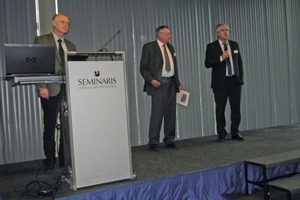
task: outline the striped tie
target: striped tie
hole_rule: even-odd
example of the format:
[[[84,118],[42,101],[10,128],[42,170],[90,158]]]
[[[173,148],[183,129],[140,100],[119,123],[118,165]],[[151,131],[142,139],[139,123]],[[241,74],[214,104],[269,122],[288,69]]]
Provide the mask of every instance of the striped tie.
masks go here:
[[[170,72],[171,69],[170,62],[166,47],[166,44],[163,44],[164,49],[165,61],[165,70],[168,72]]]
[[[228,57],[224,60],[226,61],[226,65],[229,77],[230,76],[232,76],[232,72],[231,65],[229,57]],[[228,51],[228,45],[225,43],[223,43],[224,47],[224,51]]]

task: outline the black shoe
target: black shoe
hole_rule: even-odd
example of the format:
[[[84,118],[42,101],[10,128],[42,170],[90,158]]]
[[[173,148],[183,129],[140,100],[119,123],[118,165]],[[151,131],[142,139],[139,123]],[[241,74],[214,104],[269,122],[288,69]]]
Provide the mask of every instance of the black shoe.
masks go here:
[[[60,156],[59,158],[59,162],[58,166],[60,167],[64,167],[65,165],[65,160],[63,156]]]
[[[176,149],[177,147],[175,143],[173,142],[171,142],[165,145],[169,148]]]
[[[219,139],[218,137],[217,142],[224,142],[225,141],[225,137],[220,137],[219,135]]]
[[[226,134],[224,135],[219,135],[217,141],[218,142],[224,142],[225,140]]]
[[[43,166],[44,164],[43,169],[43,171],[46,171],[44,172],[49,171],[53,171],[55,163],[56,163],[56,159],[55,158],[53,159],[47,159],[47,158],[43,160]]]
[[[149,147],[151,151],[159,151],[159,148],[157,144],[150,144]]]
[[[53,172],[54,166],[52,163],[46,163],[45,165],[44,163],[43,171],[46,172]]]
[[[51,162],[51,159],[46,159],[48,158],[44,159],[43,158],[43,163],[46,164],[53,162],[53,165],[57,164],[56,163],[56,159],[55,156]]]
[[[241,135],[240,133],[236,133],[232,134],[232,139],[235,140],[243,141],[244,139]]]
[[[60,161],[59,163],[59,167],[65,167],[65,162],[64,161]]]

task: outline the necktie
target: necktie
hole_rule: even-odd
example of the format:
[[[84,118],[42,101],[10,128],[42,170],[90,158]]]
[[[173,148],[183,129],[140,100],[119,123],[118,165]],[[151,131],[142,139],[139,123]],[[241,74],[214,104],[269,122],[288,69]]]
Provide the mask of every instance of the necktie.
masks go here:
[[[226,61],[226,65],[229,77],[230,76],[232,76],[232,72],[231,65],[229,57],[228,57],[224,60]],[[224,51],[227,51],[228,49],[228,45],[225,43],[223,43],[224,47]]]
[[[65,66],[64,51],[62,45],[62,40],[60,39],[58,39],[59,47],[59,54],[61,62],[61,66],[64,67]]]
[[[170,72],[171,69],[170,62],[166,47],[166,44],[163,45],[164,49],[165,61],[165,70],[168,72]]]

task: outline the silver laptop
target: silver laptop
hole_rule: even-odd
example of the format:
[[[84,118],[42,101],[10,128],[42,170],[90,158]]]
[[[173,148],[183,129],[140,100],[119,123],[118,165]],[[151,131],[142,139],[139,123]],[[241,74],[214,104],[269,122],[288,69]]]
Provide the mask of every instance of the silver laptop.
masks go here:
[[[36,76],[55,75],[55,45],[35,44],[4,44],[5,61],[6,77],[25,76]]]

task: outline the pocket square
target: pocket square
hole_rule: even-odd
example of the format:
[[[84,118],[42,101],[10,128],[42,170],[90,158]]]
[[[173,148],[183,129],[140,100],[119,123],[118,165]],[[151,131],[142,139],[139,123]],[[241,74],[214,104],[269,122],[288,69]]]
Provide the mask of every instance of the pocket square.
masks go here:
[[[238,54],[238,50],[237,50],[232,51],[236,54],[237,52]]]

